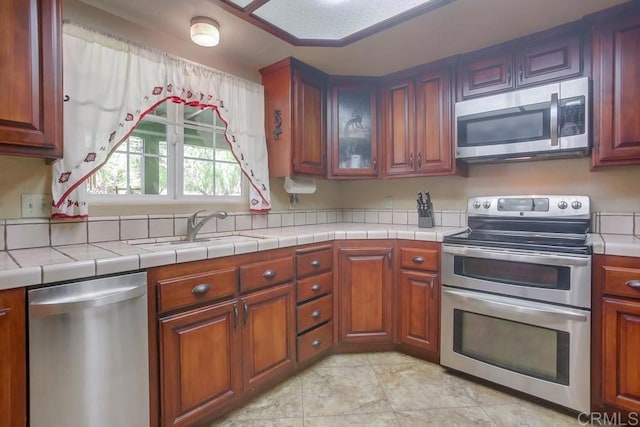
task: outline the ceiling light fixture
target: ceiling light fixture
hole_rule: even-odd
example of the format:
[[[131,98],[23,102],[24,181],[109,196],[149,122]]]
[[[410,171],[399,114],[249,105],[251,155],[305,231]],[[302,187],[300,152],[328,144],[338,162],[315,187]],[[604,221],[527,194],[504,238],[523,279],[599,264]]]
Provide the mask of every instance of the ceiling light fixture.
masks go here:
[[[218,45],[220,36],[219,29],[219,24],[214,20],[210,18],[199,16],[191,19],[191,27],[190,31],[191,39],[195,44],[206,47],[212,47]]]

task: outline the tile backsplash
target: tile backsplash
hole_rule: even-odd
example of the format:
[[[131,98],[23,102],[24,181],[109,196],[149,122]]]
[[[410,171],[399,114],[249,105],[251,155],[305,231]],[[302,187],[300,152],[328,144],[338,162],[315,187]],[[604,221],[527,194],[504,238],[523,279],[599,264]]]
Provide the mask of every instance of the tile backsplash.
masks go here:
[[[95,243],[134,239],[182,237],[186,235],[188,214],[150,215],[95,217],[81,220],[14,219],[0,220],[0,251],[90,243]],[[326,224],[342,222],[355,223],[405,225],[411,226],[419,224],[416,210],[368,209],[331,209],[329,210],[306,210],[271,212],[267,214],[230,213],[227,218],[211,220],[204,225],[199,233],[230,232],[307,225]],[[591,226],[592,232],[607,234],[634,235],[640,234],[640,213],[593,212]],[[467,222],[466,211],[434,211],[434,226],[456,227],[465,226]]]

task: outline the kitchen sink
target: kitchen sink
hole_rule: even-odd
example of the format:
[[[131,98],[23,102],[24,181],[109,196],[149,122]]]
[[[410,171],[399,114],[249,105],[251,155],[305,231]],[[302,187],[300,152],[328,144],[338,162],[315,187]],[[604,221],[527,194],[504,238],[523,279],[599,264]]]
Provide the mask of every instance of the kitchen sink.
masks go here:
[[[203,238],[198,238],[192,241],[180,240],[175,240],[149,243],[148,241],[143,243],[130,242],[128,243],[137,247],[151,251],[159,251],[181,249],[216,245],[252,242],[270,237],[271,236],[259,235],[253,235],[236,234],[231,235]]]

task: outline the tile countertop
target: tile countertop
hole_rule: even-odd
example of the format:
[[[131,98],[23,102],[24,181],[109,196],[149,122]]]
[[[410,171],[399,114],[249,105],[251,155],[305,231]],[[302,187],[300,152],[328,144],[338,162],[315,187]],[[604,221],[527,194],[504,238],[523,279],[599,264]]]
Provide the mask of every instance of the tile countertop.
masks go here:
[[[134,241],[110,241],[94,243],[0,251],[0,290],[55,282],[66,281],[137,270],[151,267],[254,252],[266,250],[335,240],[356,239],[403,239],[441,242],[445,235],[463,231],[465,227],[447,227],[419,228],[414,225],[333,223],[329,224],[249,230],[245,232],[202,234],[198,236],[208,238],[233,234],[258,238],[232,243],[213,243],[208,246],[182,247],[159,247],[152,250],[145,249],[141,244],[175,240],[177,238],[149,239]]]
[[[208,246],[174,248],[170,246],[149,250],[138,245],[171,240],[176,238],[147,239],[136,241],[111,241],[95,243],[0,251],[0,290],[19,287],[79,279],[124,272],[177,263],[255,252],[272,249],[336,240],[363,239],[398,239],[442,242],[444,236],[462,231],[465,227],[437,227],[425,229],[409,225],[333,223],[329,224],[249,230],[244,232],[204,234],[199,237],[213,237],[234,234],[258,238],[232,243],[213,243]],[[590,234],[588,240],[593,246],[593,253],[611,255],[640,257],[640,238],[630,235]]]

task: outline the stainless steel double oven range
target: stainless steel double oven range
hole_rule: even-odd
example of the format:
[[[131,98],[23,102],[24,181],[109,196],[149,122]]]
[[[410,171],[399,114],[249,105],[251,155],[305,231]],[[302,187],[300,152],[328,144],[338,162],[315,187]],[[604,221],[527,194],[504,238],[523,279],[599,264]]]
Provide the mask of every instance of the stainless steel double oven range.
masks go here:
[[[591,249],[586,240],[590,225],[590,199],[585,196],[494,196],[470,198],[468,202],[468,231],[444,237],[442,251],[441,365],[527,393],[580,412],[590,412],[590,364]]]

